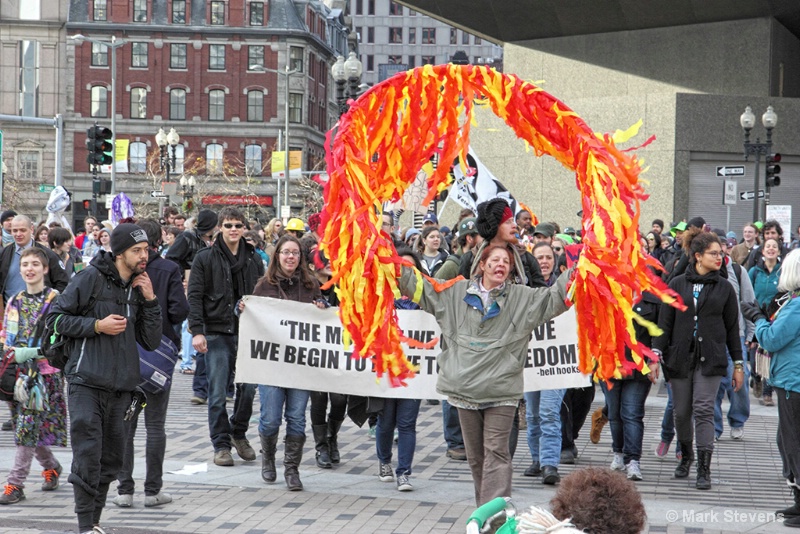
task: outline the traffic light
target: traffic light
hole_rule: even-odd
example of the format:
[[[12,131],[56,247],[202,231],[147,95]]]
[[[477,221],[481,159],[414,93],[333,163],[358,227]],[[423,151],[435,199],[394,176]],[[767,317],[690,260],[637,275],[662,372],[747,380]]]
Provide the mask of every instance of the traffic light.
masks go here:
[[[82,201],[82,207],[84,211],[88,214],[91,214],[95,212],[94,204],[94,200],[86,199]]]
[[[91,165],[110,165],[113,160],[113,146],[111,142],[112,134],[110,129],[98,126],[96,124],[87,130],[87,138],[86,143],[89,153],[87,157],[87,162]]]
[[[779,164],[781,160],[781,153],[775,153],[766,155],[766,187],[776,187],[780,185],[781,181],[780,176],[781,168]]]

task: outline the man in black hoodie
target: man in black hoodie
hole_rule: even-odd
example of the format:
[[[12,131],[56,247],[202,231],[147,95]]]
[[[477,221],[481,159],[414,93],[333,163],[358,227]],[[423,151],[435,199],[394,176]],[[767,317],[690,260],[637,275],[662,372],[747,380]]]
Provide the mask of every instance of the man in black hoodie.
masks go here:
[[[47,323],[62,334],[72,339],[68,351],[69,359],[64,370],[69,384],[68,393],[71,443],[74,456],[68,481],[73,484],[76,511],[80,533],[91,532],[99,523],[110,482],[116,479],[122,465],[126,434],[124,418],[140,380],[138,343],[149,350],[157,349],[161,340],[161,308],[146,270],[148,255],[147,236],[136,224],[125,223],[117,226],[111,234],[111,252],[100,251],[87,268],[77,274],[56,301],[47,318]]]

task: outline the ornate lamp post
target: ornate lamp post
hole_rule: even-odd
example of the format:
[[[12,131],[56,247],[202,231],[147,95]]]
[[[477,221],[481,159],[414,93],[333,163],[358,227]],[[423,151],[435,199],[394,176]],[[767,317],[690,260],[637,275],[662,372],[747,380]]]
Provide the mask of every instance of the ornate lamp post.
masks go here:
[[[767,110],[762,116],[762,123],[766,131],[766,142],[762,143],[758,137],[755,142],[750,142],[750,132],[755,125],[755,117],[750,106],[747,106],[744,112],[740,117],[740,124],[744,132],[744,149],[745,161],[748,161],[750,155],[756,155],[754,179],[753,222],[760,220],[759,200],[758,195],[759,190],[760,168],[760,162],[762,153],[769,160],[772,148],[772,131],[777,125],[777,115],[772,106],[768,106]],[[765,202],[767,205],[769,201],[769,189],[771,185],[777,185],[780,183],[779,179],[771,184],[769,178],[766,183]]]

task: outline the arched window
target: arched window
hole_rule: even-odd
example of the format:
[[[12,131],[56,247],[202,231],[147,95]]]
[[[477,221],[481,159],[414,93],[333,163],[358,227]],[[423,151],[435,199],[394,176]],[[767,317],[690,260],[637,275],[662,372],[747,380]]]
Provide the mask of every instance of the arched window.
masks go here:
[[[258,90],[248,91],[247,98],[247,120],[251,122],[263,122],[264,118],[264,93]]]
[[[245,168],[247,176],[260,176],[262,173],[262,148],[258,145],[247,145],[245,148]]]
[[[223,145],[213,143],[206,146],[206,170],[207,174],[222,174],[223,170]]]
[[[222,90],[211,90],[209,93],[209,114],[208,121],[225,121],[225,92]]]
[[[186,120],[186,91],[183,89],[178,88],[170,90],[170,119],[175,120]]]
[[[101,118],[108,117],[108,91],[106,87],[100,85],[91,87],[91,117],[97,117]]]
[[[144,142],[131,142],[129,145],[129,173],[146,173],[147,146]]]

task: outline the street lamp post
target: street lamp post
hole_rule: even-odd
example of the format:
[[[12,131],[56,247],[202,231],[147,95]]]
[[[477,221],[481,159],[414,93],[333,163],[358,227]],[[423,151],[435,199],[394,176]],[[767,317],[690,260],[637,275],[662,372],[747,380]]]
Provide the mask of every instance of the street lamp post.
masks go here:
[[[193,198],[196,182],[194,176],[190,176],[188,177],[182,176],[179,181],[179,183],[182,189],[182,195],[185,201]]]
[[[110,193],[112,197],[116,195],[116,95],[116,49],[126,44],[126,40],[117,40],[113,34],[109,42],[100,39],[90,38],[80,34],[68,37],[77,42],[89,41],[88,42],[105,46],[111,49],[111,129],[112,135],[111,140],[113,157],[111,167],[111,191]]]
[[[337,60],[331,68],[331,74],[336,84],[336,97],[340,116],[347,112],[349,106],[346,99],[358,99],[359,87],[363,70],[363,66],[354,51],[350,51],[346,61],[342,56],[338,56]],[[346,83],[348,89],[345,91]]]
[[[755,125],[755,117],[750,106],[747,106],[744,112],[740,117],[740,124],[744,132],[744,149],[745,161],[748,161],[750,155],[755,155],[754,191],[753,208],[753,222],[759,221],[760,215],[758,193],[759,192],[760,164],[761,154],[766,156],[771,153],[772,145],[772,130],[777,126],[777,115],[774,111],[772,106],[768,106],[766,111],[762,116],[762,123],[766,131],[766,142],[761,143],[759,138],[757,137],[755,142],[750,142],[750,132]],[[767,184],[765,188],[765,204],[769,203],[769,185]]]
[[[339,110],[339,116],[343,115],[346,111],[345,88],[347,77],[345,73],[345,60],[343,56],[337,56],[337,61],[331,66],[331,73],[336,86],[336,100]]]
[[[174,171],[176,166],[176,147],[180,141],[180,137],[174,128],[170,128],[168,135],[164,132],[163,128],[159,128],[159,130],[155,137],[155,139],[160,151],[159,161],[161,170],[165,172],[165,179],[166,183],[170,183],[171,171]],[[163,213],[163,196],[159,203],[160,204],[159,213]],[[169,204],[169,194],[166,197],[167,204]]]
[[[287,63],[284,71],[268,68],[261,65],[249,65],[248,70],[259,72],[267,72],[285,76],[285,110],[284,139],[283,143],[284,155],[284,170],[286,183],[284,194],[285,194],[284,205],[289,206],[289,130],[290,126],[289,115],[290,108],[289,103],[290,95],[289,76],[299,73],[299,69],[289,69],[288,54],[287,52]],[[280,180],[278,178],[278,193],[276,196],[277,203],[276,208],[278,217],[281,217]]]

